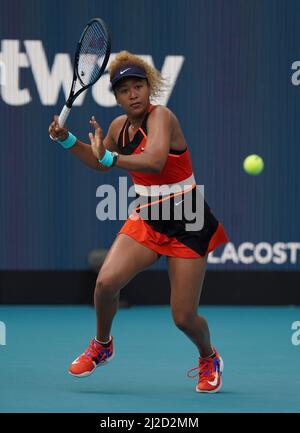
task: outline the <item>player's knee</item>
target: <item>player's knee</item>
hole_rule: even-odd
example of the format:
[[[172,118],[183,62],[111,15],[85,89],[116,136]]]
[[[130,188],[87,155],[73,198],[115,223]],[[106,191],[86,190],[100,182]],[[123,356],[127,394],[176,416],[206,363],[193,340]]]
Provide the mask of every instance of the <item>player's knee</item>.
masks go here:
[[[177,312],[173,312],[173,319],[175,324],[180,330],[185,331],[189,330],[193,324],[196,316],[194,312],[186,311],[179,311]]]
[[[95,292],[95,296],[98,297],[115,297],[117,294],[119,290],[118,286],[113,275],[109,273],[100,273],[102,274],[98,276],[96,283]]]

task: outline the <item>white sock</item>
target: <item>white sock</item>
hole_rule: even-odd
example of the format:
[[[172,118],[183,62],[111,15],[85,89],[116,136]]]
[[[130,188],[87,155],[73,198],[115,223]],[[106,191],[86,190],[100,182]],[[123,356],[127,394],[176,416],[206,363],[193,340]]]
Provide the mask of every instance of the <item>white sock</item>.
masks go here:
[[[111,336],[108,341],[104,342],[97,340],[96,336],[95,339],[95,341],[100,344],[108,344],[111,340]]]

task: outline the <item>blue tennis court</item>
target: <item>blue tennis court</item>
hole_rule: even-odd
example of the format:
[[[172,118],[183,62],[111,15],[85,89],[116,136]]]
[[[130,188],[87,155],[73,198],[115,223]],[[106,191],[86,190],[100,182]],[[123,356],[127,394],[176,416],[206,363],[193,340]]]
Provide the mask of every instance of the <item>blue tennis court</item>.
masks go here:
[[[0,412],[95,412],[99,413],[128,412],[170,412],[175,413],[194,412],[300,412],[300,378],[298,371],[300,356],[300,346],[293,346],[291,324],[300,317],[300,307],[217,307],[205,306],[198,311],[209,320],[213,342],[223,357],[225,365],[222,391],[218,394],[200,394],[195,392],[196,379],[187,379],[186,372],[197,365],[197,354],[192,343],[173,325],[169,307],[135,307],[119,310],[112,329],[115,340],[116,357],[112,363],[96,370],[90,377],[81,379],[70,376],[67,371],[70,362],[85,349],[94,332],[94,311],[92,307],[62,306],[1,306],[0,311],[0,320],[6,324],[6,345],[0,346],[1,371]]]
[[[300,413],[300,232],[299,228],[300,90],[300,0],[152,0],[85,0],[43,0],[1,0],[0,27],[0,107],[1,129],[0,186],[0,414],[13,420],[29,417],[67,413],[78,429],[75,413],[94,420],[99,430],[99,414],[120,414],[151,414],[192,414],[202,422],[204,413]],[[112,357],[112,343],[107,340],[120,289],[121,306],[113,323],[115,359],[86,377],[96,365]],[[186,373],[198,366],[197,346],[202,352],[200,385],[196,393],[197,377],[190,379]],[[199,313],[208,320],[211,342],[205,321],[194,317],[200,299]],[[219,393],[221,364],[218,352],[224,361],[223,386]]]

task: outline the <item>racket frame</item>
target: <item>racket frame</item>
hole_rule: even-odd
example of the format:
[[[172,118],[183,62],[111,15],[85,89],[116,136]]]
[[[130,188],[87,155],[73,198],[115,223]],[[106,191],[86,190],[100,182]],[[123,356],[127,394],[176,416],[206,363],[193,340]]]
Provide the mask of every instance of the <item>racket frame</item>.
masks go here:
[[[96,83],[100,78],[103,74],[105,70],[110,56],[111,48],[111,38],[109,30],[106,23],[100,18],[94,18],[89,21],[85,27],[77,44],[77,47],[75,53],[73,65],[73,79],[69,95],[63,108],[59,116],[59,125],[63,127],[65,123],[75,99],[84,91]],[[80,51],[84,37],[89,28],[94,22],[98,22],[104,30],[106,36],[107,46],[105,56],[101,66],[100,71],[96,79],[92,82],[86,85],[82,81],[78,72],[78,66]],[[75,88],[78,79],[82,87],[82,88],[78,90],[75,95]]]

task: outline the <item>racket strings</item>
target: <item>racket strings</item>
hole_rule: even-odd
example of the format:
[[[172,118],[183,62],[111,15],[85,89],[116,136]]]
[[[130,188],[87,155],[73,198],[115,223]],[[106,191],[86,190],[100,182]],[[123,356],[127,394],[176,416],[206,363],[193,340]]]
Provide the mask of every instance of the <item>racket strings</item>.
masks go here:
[[[95,82],[103,72],[102,68],[105,61],[107,52],[109,48],[108,36],[102,27],[97,23],[93,23],[86,32],[81,43],[78,61],[78,74],[80,79],[85,86]]]

